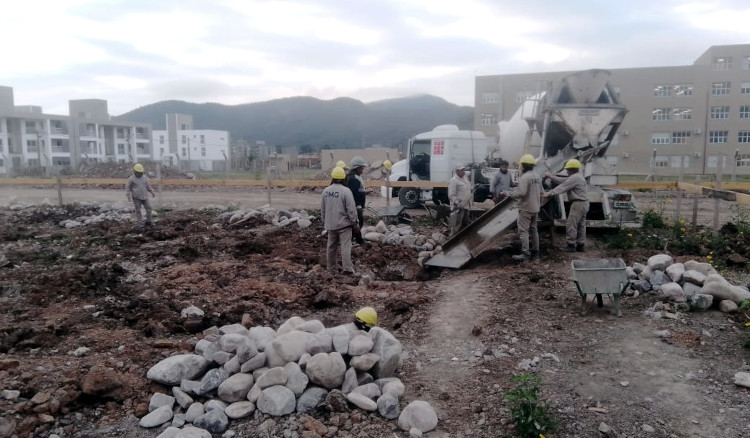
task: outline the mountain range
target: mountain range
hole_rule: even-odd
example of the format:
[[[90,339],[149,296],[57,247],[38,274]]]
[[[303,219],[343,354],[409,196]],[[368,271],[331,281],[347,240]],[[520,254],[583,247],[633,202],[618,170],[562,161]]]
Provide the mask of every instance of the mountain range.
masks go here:
[[[351,98],[339,98],[331,100],[322,100],[310,97],[292,97],[263,102],[234,105],[225,105],[213,103],[194,103],[172,100],[159,102],[138,108],[114,118],[123,121],[150,123],[155,130],[165,129],[166,113],[192,114],[194,129],[228,130],[232,139],[242,138],[251,141],[264,140],[266,144],[293,147],[307,145],[313,149],[327,148],[340,149],[377,145],[392,147],[419,133],[429,131],[436,126],[444,124],[456,124],[462,129],[473,129],[473,107],[456,105],[431,95],[413,96],[365,103]]]

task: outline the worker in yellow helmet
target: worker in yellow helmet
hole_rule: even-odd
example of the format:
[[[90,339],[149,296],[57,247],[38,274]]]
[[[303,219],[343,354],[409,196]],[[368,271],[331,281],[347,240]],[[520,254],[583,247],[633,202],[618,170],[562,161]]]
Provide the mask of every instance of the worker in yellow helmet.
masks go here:
[[[540,209],[540,197],[542,189],[541,179],[533,170],[537,160],[530,154],[525,154],[520,158],[520,162],[523,172],[514,191],[500,193],[518,201],[518,212],[517,227],[522,247],[522,253],[518,255],[514,255],[513,259],[517,261],[524,262],[538,256],[539,250],[539,238],[537,226],[538,217],[538,213]]]
[[[142,221],[141,209],[142,205],[146,212],[146,217],[145,226],[152,226],[151,217],[152,211],[148,197],[149,192],[153,198],[155,194],[146,177],[144,174],[144,166],[140,163],[136,163],[133,167],[133,174],[128,179],[126,185],[126,194],[128,201],[132,201],[134,204],[137,226],[141,228],[144,224]]]
[[[341,160],[337,161],[335,168],[336,167],[341,167],[342,169],[346,169],[346,165],[345,161]]]
[[[377,313],[375,309],[371,307],[363,307],[355,313],[354,323],[359,330],[369,331],[373,327],[377,326],[378,318]]]
[[[578,159],[571,159],[566,162],[564,168],[567,172],[568,176],[564,177],[553,175],[549,172],[545,173],[545,178],[551,179],[557,186],[551,190],[542,194],[543,197],[550,197],[566,193],[570,206],[566,222],[566,246],[561,250],[565,252],[582,252],[585,250],[586,230],[586,216],[589,210],[589,206],[587,184],[580,170],[582,165]]]
[[[345,185],[346,173],[342,167],[335,167],[331,173],[332,183],[323,192],[321,202],[321,218],[327,233],[327,270],[334,271],[337,267],[337,252],[340,247],[342,266],[343,272],[354,275],[355,273],[351,257],[352,241],[353,232],[358,233],[360,230],[354,198],[350,189]]]

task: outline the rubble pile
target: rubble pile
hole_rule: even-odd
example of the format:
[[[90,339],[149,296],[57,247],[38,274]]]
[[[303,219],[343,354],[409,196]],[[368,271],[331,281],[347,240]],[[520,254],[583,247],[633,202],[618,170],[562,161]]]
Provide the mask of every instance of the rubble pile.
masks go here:
[[[424,433],[437,426],[437,416],[427,403],[414,401],[401,413],[400,400],[406,390],[400,379],[394,376],[401,365],[402,344],[388,331],[375,327],[365,332],[352,323],[326,328],[320,320],[291,317],[276,330],[270,327],[256,326],[249,329],[239,323],[206,330],[204,338],[197,342],[193,354],[180,354],[166,358],[149,369],[147,375],[149,380],[171,387],[171,395],[156,392],[150,399],[149,413],[141,418],[140,425],[147,428],[171,425],[160,437],[176,436],[182,427],[203,429],[209,433],[222,433],[227,430],[230,420],[256,416],[278,417],[293,414],[313,413],[321,407],[328,412],[346,412],[350,405],[368,412],[375,412],[389,420],[399,418],[399,427],[407,431],[415,427]],[[183,317],[200,318],[203,311],[193,306],[182,310]]]
[[[744,286],[733,285],[717,272],[715,268],[709,263],[703,263],[692,260],[681,263],[675,263],[670,255],[658,254],[649,258],[646,264],[636,263],[626,269],[631,283],[631,290],[627,293],[636,297],[642,293],[649,293],[656,294],[660,302],[656,306],[646,310],[647,314],[656,317],[662,317],[660,310],[664,308],[663,303],[674,303],[677,310],[687,311],[694,310],[702,311],[716,306],[723,312],[731,313],[736,311],[743,300],[750,299],[750,291]]]
[[[300,228],[308,228],[316,217],[310,215],[306,210],[293,211],[273,208],[267,204],[257,208],[245,209],[224,212],[219,215],[219,220],[223,221],[234,227],[250,222],[255,218],[259,218],[279,228],[295,225]]]
[[[126,178],[132,174],[133,163],[123,163],[106,162],[102,163],[85,163],[80,166],[77,174],[72,176],[86,178]],[[174,167],[163,165],[161,167],[161,175],[163,179],[190,179],[189,175]],[[151,178],[156,178],[156,163],[150,162],[143,162],[147,175]]]
[[[421,266],[424,260],[438,253],[442,252],[441,244],[447,240],[446,236],[439,232],[435,232],[429,235],[417,234],[411,226],[403,224],[387,226],[381,219],[376,226],[368,226],[362,227],[362,235],[365,240],[382,243],[395,246],[400,245],[406,246],[420,252],[418,261]]]
[[[53,205],[47,198],[41,204],[24,204],[16,202],[11,203],[8,207],[9,210],[19,212],[23,210],[29,210],[29,215],[37,217],[45,217],[51,221],[56,222],[58,226],[67,229],[76,228],[82,226],[100,223],[105,221],[128,222],[132,221],[132,215],[134,208],[131,203],[118,202],[113,204],[106,203],[101,205],[93,203],[79,203],[73,206],[58,207]],[[158,212],[153,209],[152,214],[154,218],[158,216]]]

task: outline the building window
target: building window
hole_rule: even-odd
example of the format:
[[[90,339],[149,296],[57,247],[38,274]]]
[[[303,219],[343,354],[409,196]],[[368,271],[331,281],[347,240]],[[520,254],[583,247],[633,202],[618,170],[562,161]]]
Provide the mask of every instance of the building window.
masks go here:
[[[731,69],[732,57],[714,57],[712,61],[712,67],[714,71],[727,71]]]
[[[651,137],[651,144],[669,144],[671,139],[671,133],[665,132],[661,132],[663,133],[653,133]]]
[[[120,139],[124,139],[125,137],[123,128],[117,128],[116,133],[117,138]]]
[[[672,133],[672,143],[677,144],[686,144],[690,143],[691,133],[690,131],[676,131]]]
[[[707,167],[712,168],[717,168],[717,165],[721,164],[722,169],[726,167],[727,156],[723,155],[721,156],[717,155],[709,155],[706,162]]]
[[[663,85],[656,85],[654,86],[653,95],[659,97],[667,97],[671,95],[671,92],[672,88],[670,85],[666,85],[662,84]]]
[[[741,105],[739,109],[739,118],[742,119],[750,119],[750,105]]]
[[[182,150],[182,155],[183,157],[187,155],[186,148],[183,147]]]
[[[25,131],[28,135],[29,134],[37,133],[36,122],[34,121],[25,121]]]
[[[750,131],[739,131],[738,136],[738,143],[750,143]]]
[[[669,157],[667,156],[654,156],[652,160],[652,166],[650,167],[667,167],[669,164]]]
[[[724,130],[722,131],[710,131],[709,134],[709,143],[714,144],[720,144],[727,143],[728,135],[728,131]]]
[[[691,84],[676,84],[673,88],[673,92],[675,96],[692,96],[693,94],[693,90],[694,86]]]
[[[482,96],[482,104],[494,104],[498,103],[498,93],[496,92],[484,92]]]
[[[728,119],[729,117],[729,106],[713,106],[715,107],[711,107],[710,116],[711,119]]]
[[[692,120],[692,108],[674,108],[672,111],[672,119],[675,120]]]
[[[36,140],[27,140],[27,152],[38,152]]]
[[[680,168],[684,168],[689,167],[689,156],[679,155],[673,155],[675,156],[671,156],[670,163],[670,167],[679,169]]]
[[[118,154],[123,155],[125,154],[125,148],[124,144],[121,144],[121,143],[117,145],[118,150]]]
[[[201,147],[201,156],[204,157],[206,156],[206,149],[205,147]]]
[[[160,157],[163,157],[164,155],[164,148],[160,148]]]
[[[515,99],[515,103],[522,103],[527,99],[532,96],[532,92],[528,91],[518,91],[516,94]]]
[[[481,115],[481,125],[484,126],[492,126],[497,124],[498,123],[496,114],[492,113],[484,113],[482,114]]]
[[[740,93],[744,95],[750,94],[750,82],[742,82],[741,85]]]
[[[743,155],[737,155],[736,159],[736,163],[737,167],[750,167],[750,155],[745,154]]]
[[[203,144],[205,143],[205,137],[204,135],[200,135],[200,143]]]
[[[159,138],[160,144],[164,144],[164,136],[162,135],[161,134]]]
[[[711,91],[712,95],[726,95],[730,93],[731,82],[725,81],[727,82],[718,82],[712,83],[712,89]]]
[[[187,141],[186,135],[182,135],[181,138],[181,143],[186,145]]]
[[[652,112],[652,120],[657,121],[671,120],[670,119],[670,114],[671,112],[669,108],[655,108]]]

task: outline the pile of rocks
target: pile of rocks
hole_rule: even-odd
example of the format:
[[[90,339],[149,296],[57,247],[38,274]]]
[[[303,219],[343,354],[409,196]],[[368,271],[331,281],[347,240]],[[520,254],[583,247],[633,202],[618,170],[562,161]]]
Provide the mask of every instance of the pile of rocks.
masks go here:
[[[676,309],[685,311],[694,310],[707,310],[715,304],[722,312],[736,312],[740,303],[746,299],[750,299],[750,292],[746,287],[733,285],[717,272],[711,264],[691,260],[684,263],[675,263],[670,255],[658,254],[649,258],[647,264],[634,263],[632,267],[627,268],[628,276],[631,281],[631,290],[629,294],[637,296],[641,293],[655,293],[661,302],[675,302]],[[658,309],[649,309],[647,312],[657,315]]]
[[[401,412],[400,399],[406,387],[395,375],[401,364],[402,345],[389,331],[376,327],[367,332],[359,330],[353,323],[327,328],[319,321],[292,317],[275,330],[269,327],[256,326],[249,329],[240,324],[208,329],[196,344],[194,354],[179,354],[162,360],[148,371],[147,377],[151,380],[171,387],[171,395],[157,392],[151,397],[148,414],[141,418],[140,425],[146,428],[171,425],[160,437],[167,438],[188,430],[200,437],[200,428],[209,433],[222,433],[228,428],[230,419],[244,418],[251,415],[275,417],[298,413],[309,413],[321,408],[334,412],[348,410],[348,404],[369,412],[377,412],[386,419],[399,418],[399,426],[407,431],[415,427],[424,433],[437,427],[437,415],[427,403],[414,401]],[[194,308],[185,314],[196,314]]]
[[[280,228],[295,225],[301,228],[308,228],[316,217],[309,215],[306,210],[293,211],[276,209],[267,204],[258,208],[244,209],[223,212],[219,216],[220,220],[226,222],[232,226],[237,226],[254,218],[261,218],[268,223]]]
[[[417,234],[411,226],[403,224],[387,226],[381,219],[376,226],[366,226],[362,228],[362,234],[364,239],[370,241],[384,243],[390,245],[400,245],[407,246],[420,252],[419,257],[420,266],[424,260],[438,253],[442,252],[441,244],[447,240],[447,237],[441,233],[435,232],[430,235]]]

